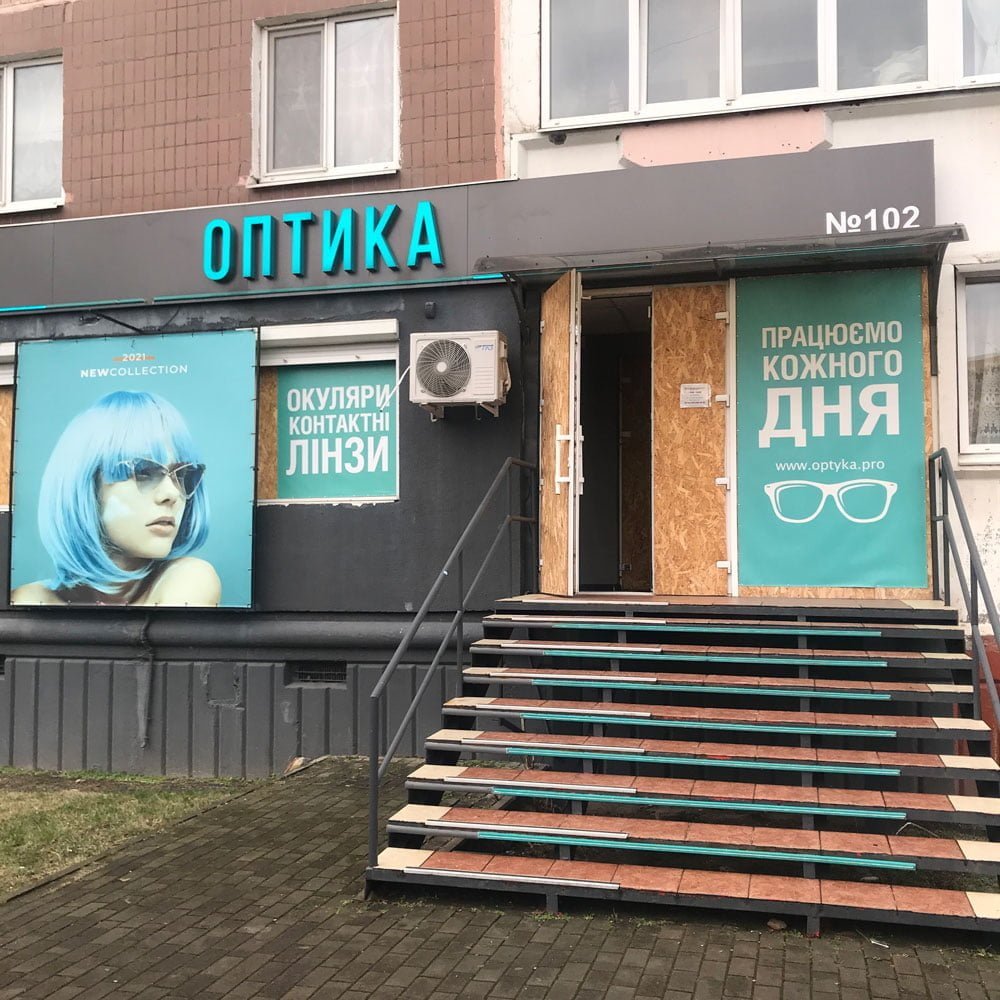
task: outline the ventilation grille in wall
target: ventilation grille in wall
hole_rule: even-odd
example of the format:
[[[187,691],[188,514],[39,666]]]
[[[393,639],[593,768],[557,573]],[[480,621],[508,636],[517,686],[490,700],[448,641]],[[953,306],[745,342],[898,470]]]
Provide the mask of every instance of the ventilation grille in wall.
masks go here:
[[[346,684],[347,676],[347,661],[289,661],[286,665],[286,684],[328,685],[335,684],[341,685]]]

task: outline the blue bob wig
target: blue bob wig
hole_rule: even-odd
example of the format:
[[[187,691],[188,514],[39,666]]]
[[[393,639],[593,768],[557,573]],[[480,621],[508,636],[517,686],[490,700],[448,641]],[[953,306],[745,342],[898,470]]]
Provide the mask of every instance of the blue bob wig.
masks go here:
[[[84,585],[109,594],[123,585],[146,577],[154,564],[133,572],[118,567],[110,556],[97,492],[100,484],[124,481],[131,475],[127,462],[148,458],[163,465],[201,461],[183,418],[173,405],[155,393],[135,391],[116,391],[106,394],[71,420],[57,441],[42,476],[39,499],[38,523],[41,541],[55,565],[55,576],[45,584],[54,590]],[[204,482],[187,504],[168,559],[179,558],[201,547],[208,536],[209,512]]]

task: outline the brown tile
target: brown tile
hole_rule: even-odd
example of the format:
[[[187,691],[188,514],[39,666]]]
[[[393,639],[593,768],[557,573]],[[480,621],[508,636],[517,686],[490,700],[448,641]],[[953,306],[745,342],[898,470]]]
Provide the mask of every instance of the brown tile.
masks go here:
[[[688,825],[686,836],[686,842],[690,844],[727,845],[746,847],[750,846],[753,834],[753,828],[744,826],[702,823],[692,823]]]
[[[965,892],[950,890],[896,886],[892,886],[892,892],[898,912],[927,914],[959,917],[973,917],[974,913]]]
[[[890,855],[891,851],[888,838],[881,835],[866,833],[858,834],[829,831],[822,831],[820,835],[821,848],[826,851],[848,854],[869,854]]]
[[[515,857],[492,857],[483,870],[488,873],[514,876],[545,877],[554,863],[549,859]]]
[[[833,805],[882,808],[884,804],[882,794],[878,791],[855,789],[842,789],[818,788],[819,803],[825,805]]]
[[[754,847],[777,849],[795,849],[816,851],[820,849],[820,835],[818,831],[787,828],[779,828],[759,827],[754,829],[752,843]]]
[[[604,863],[568,861],[554,861],[548,872],[548,877],[601,882],[613,882],[617,865]]]
[[[681,870],[652,867],[628,865],[618,865],[613,879],[624,889],[630,889],[672,894],[677,892],[682,874]]]
[[[893,855],[900,856],[924,856],[930,858],[941,858],[962,860],[964,855],[957,843],[951,839],[939,838],[891,836],[888,839],[890,849]]]
[[[786,785],[778,786],[756,785],[755,801],[782,802],[788,802],[818,804],[818,790],[810,787]]]
[[[820,900],[820,889],[818,880],[754,874],[750,876],[749,898],[759,900],[784,901],[805,904],[818,904]]]
[[[694,782],[690,779],[637,777],[633,779],[633,786],[637,793],[651,793],[686,796],[690,795]]]
[[[891,887],[877,884],[820,880],[821,899],[824,905],[829,905],[894,912],[895,904]]]
[[[682,874],[678,891],[686,895],[696,895],[719,896],[740,899],[747,898],[749,891],[750,876],[742,873],[733,873],[715,872],[687,869]]]
[[[755,790],[758,786],[748,782],[736,782],[700,780],[694,783],[692,790],[692,795],[700,797],[721,800],[738,800],[753,801]]]
[[[883,797],[886,807],[892,809],[920,810],[950,812],[955,811],[947,796],[904,792],[884,792]]]
[[[480,872],[484,870],[491,859],[491,856],[462,852],[437,851],[420,866],[426,868],[433,868],[456,871]]]

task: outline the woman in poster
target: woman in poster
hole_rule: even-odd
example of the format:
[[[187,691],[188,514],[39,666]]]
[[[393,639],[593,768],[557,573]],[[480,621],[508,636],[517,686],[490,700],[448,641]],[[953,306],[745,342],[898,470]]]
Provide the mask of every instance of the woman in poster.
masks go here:
[[[221,597],[220,579],[210,562],[189,555],[203,545],[208,535],[209,509],[203,481],[205,466],[201,463],[183,417],[171,403],[154,393],[118,390],[105,395],[71,420],[58,440],[43,473],[39,497],[38,521],[41,540],[56,569],[51,579],[19,585],[11,594],[11,604],[170,606],[217,606]]]

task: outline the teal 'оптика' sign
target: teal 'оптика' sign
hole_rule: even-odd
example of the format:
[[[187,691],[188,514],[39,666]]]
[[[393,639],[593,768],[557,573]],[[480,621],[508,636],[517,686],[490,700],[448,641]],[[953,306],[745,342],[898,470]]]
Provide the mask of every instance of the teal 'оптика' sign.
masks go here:
[[[737,283],[738,526],[740,583],[749,586],[923,587],[927,585],[923,344],[920,273],[917,269],[745,279]]]
[[[397,497],[397,434],[395,394],[396,364],[392,361],[374,361],[298,367],[278,370],[278,451],[277,490],[279,499],[355,499],[362,500],[393,499]]]

